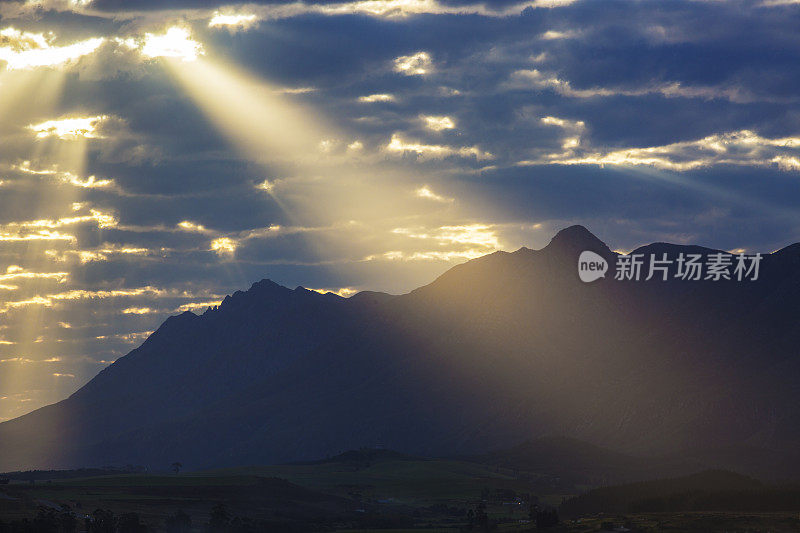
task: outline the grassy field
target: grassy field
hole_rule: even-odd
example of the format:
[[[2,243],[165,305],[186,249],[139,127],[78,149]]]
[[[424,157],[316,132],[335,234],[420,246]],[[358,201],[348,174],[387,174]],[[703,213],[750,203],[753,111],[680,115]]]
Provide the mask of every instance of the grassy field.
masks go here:
[[[216,471],[211,473],[225,476],[249,474],[258,476],[282,478],[299,485],[324,492],[349,497],[360,495],[363,499],[380,500],[390,500],[404,504],[425,506],[456,500],[463,501],[480,499],[483,490],[508,489],[525,493],[531,489],[528,481],[517,478],[494,467],[466,462],[446,460],[387,460],[358,464],[333,462],[327,463],[254,467]],[[199,476],[208,475],[202,472]]]
[[[55,509],[67,504],[83,524],[83,517],[97,509],[107,509],[118,515],[135,512],[150,531],[163,531],[165,521],[179,509],[190,515],[194,531],[203,531],[214,505],[223,504],[230,515],[261,522],[246,531],[347,531],[395,533],[442,533],[462,530],[469,522],[468,512],[483,508],[497,532],[534,531],[534,524],[529,522],[529,496],[540,504],[557,506],[574,494],[536,491],[543,483],[533,474],[462,461],[355,455],[316,463],[241,468],[170,475],[123,474],[69,479],[38,480],[34,483],[13,481],[8,485],[0,485],[0,520],[7,522],[35,517],[41,509]],[[614,496],[615,509],[604,513],[592,508],[570,516],[550,531],[591,532],[623,527],[633,531],[772,531],[800,531],[800,509],[783,512],[761,513],[732,509],[726,512],[619,512],[642,494],[663,494],[670,501],[670,491],[686,488],[714,490],[714,483],[730,483],[731,476],[717,473],[673,480],[596,489],[564,503],[564,510]],[[744,489],[750,481],[742,478]]]
[[[528,483],[492,467],[459,461],[411,459],[336,461],[308,464],[252,467],[174,475],[151,475],[135,474],[41,481],[32,484],[16,482],[0,487],[0,518],[6,521],[33,517],[41,506],[53,508],[67,505],[79,515],[90,513],[96,509],[109,509],[116,514],[137,513],[148,526],[158,526],[179,509],[190,515],[194,525],[206,524],[213,505],[224,504],[231,514],[262,520],[281,520],[306,524],[329,524],[345,530],[354,527],[364,532],[372,522],[378,524],[381,530],[395,522],[417,527],[430,525],[427,531],[450,530],[467,522],[466,513],[480,503],[482,498],[496,499],[497,491],[509,498],[510,502],[492,501],[487,503],[487,512],[495,520],[517,521],[527,517],[529,504],[515,501],[507,495],[514,493],[525,494],[529,488]]]

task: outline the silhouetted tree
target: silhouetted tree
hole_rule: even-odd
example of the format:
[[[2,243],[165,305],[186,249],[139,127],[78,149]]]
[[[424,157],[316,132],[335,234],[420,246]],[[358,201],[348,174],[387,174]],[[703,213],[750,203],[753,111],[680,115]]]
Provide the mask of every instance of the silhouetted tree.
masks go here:
[[[167,518],[165,522],[165,528],[168,533],[187,533],[191,531],[192,521],[190,516],[181,510],[178,510],[175,514]]]
[[[484,503],[478,504],[474,510],[470,509],[466,514],[468,522],[468,529],[480,531],[489,531],[494,529],[495,524],[490,521],[486,511],[486,507]]]
[[[539,509],[539,506],[533,506],[531,514],[531,519],[535,522],[537,529],[542,529],[557,526],[559,523],[558,513],[556,509],[552,508]]]
[[[75,514],[68,505],[64,504],[61,509],[59,516],[59,523],[62,533],[72,533],[76,531],[78,522],[77,518]]]
[[[91,533],[116,533],[117,525],[117,520],[112,511],[101,509],[97,509],[92,513],[92,517],[90,522],[88,531]]]
[[[126,513],[121,515],[118,520],[118,533],[141,533],[147,531],[147,527],[140,522],[139,514],[135,513]]]
[[[40,507],[34,520],[33,518],[31,531],[38,533],[58,533],[59,529],[58,518],[54,510],[49,508]]]
[[[224,504],[220,503],[213,507],[210,514],[209,521],[206,526],[206,531],[213,533],[222,533],[228,531],[230,527],[231,516],[227,508]]]

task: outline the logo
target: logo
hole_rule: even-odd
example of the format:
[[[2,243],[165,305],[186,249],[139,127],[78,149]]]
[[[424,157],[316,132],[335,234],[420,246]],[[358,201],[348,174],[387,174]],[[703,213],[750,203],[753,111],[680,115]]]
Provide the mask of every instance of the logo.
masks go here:
[[[631,253],[626,255],[617,255],[616,259],[614,281],[648,281],[653,280],[666,281],[674,279],[689,281],[758,281],[760,272],[760,264],[763,257],[759,252],[754,254],[714,252],[705,254],[680,252],[674,259],[668,257],[668,253],[654,254]],[[609,266],[605,258],[592,251],[584,251],[579,255],[578,266],[579,277],[582,281],[588,283],[604,278]]]
[[[604,278],[608,268],[608,263],[605,258],[592,251],[583,251],[580,255],[578,263],[578,273],[581,281],[588,283],[595,281],[600,278]]]

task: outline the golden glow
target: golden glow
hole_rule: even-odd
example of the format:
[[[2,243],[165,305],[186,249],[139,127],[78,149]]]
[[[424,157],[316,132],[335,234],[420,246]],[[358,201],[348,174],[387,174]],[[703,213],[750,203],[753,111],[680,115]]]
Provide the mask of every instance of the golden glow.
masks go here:
[[[190,221],[182,221],[177,225],[179,229],[184,231],[203,234],[213,234],[214,232],[207,229],[204,225],[194,223]]]
[[[318,150],[321,141],[337,137],[321,119],[301,110],[272,86],[232,67],[218,65],[206,58],[188,63],[169,61],[165,62],[182,86],[217,127],[224,133],[254,162],[272,162],[276,159],[285,158],[296,164],[300,164]]]
[[[189,30],[182,27],[175,26],[170,28],[163,34],[159,35],[150,33],[145,33],[144,42],[141,52],[144,57],[151,58],[176,58],[187,62],[195,61],[198,57],[204,53],[202,44],[192,39]]]
[[[453,202],[453,199],[451,198],[444,197],[435,193],[426,185],[415,190],[415,193],[418,197],[443,203],[448,203]]]
[[[16,280],[31,279],[50,279],[62,283],[66,282],[70,274],[66,272],[50,272],[46,273],[42,272],[35,272],[27,271],[15,265],[11,266],[7,267],[5,274],[0,274],[0,282]]]
[[[268,180],[264,180],[264,181],[256,185],[256,188],[260,190],[267,191],[265,192],[271,193],[275,187],[275,186],[276,185]]]
[[[421,116],[422,121],[427,129],[438,132],[441,131],[455,128],[455,122],[449,116]]]
[[[344,287],[336,289],[328,289],[324,288],[320,289],[315,289],[311,288],[310,290],[322,294],[332,293],[344,298],[347,298],[359,292],[358,290],[351,287]]]
[[[432,239],[440,242],[444,244],[458,244],[477,245],[492,250],[496,250],[501,248],[497,234],[495,229],[491,226],[483,224],[471,224],[467,225],[443,226],[436,228],[432,233],[420,233],[408,228],[397,228],[393,230],[393,233],[405,235],[412,238],[421,239]]]
[[[424,75],[433,72],[433,62],[429,52],[421,51],[411,55],[397,57],[394,61],[394,71],[410,76],[417,75]]]
[[[215,252],[221,256],[231,256],[235,253],[238,243],[232,239],[227,237],[222,237],[212,240],[210,250]]]
[[[217,11],[209,22],[208,27],[231,27],[241,29],[247,29],[254,25],[259,20],[256,14],[225,14]]]
[[[68,250],[62,251],[51,249],[45,250],[45,256],[53,261],[64,262],[68,260],[68,258],[73,257],[77,258],[81,264],[83,264],[94,261],[107,261],[109,255],[116,254],[146,256],[155,252],[146,248],[136,248],[105,244],[103,247],[92,250]]]
[[[399,133],[394,133],[389,143],[385,148],[388,151],[402,154],[408,152],[413,152],[420,156],[430,158],[441,158],[454,156],[479,159],[478,160],[495,158],[492,153],[482,150],[476,146],[466,147],[454,147],[443,145],[435,145],[423,144],[419,142],[407,141],[402,138]]]
[[[151,335],[154,331],[143,331],[139,332],[133,332],[125,334],[103,335],[96,336],[95,339],[100,340],[118,339],[128,343],[132,343],[139,342],[145,339]]]
[[[110,117],[104,115],[90,117],[84,117],[64,118],[56,120],[51,120],[36,124],[29,125],[28,129],[36,133],[37,138],[55,137],[66,140],[75,140],[79,138],[103,138],[98,132],[98,127]]]
[[[357,101],[364,103],[387,102],[392,102],[396,101],[396,97],[391,94],[373,94],[359,97]]]
[[[43,296],[38,295],[22,300],[4,302],[0,307],[0,313],[5,313],[10,310],[37,305],[48,308],[52,307],[58,302],[92,299],[102,299],[132,297],[143,296],[158,297],[173,296],[185,296],[187,295],[177,291],[171,291],[150,286],[131,289],[95,290],[86,290],[76,289],[59,293],[48,294]]]
[[[567,135],[562,141],[562,149],[566,151],[571,151],[579,147],[581,143],[581,136],[586,129],[584,121],[575,121],[549,116],[541,118],[541,122],[546,125],[556,126],[563,129]]]
[[[551,116],[547,116],[540,119],[543,124],[557,126],[565,129],[572,130],[576,130],[581,131],[585,129],[585,123],[582,121],[573,121],[566,119],[559,118]]]
[[[139,315],[155,313],[156,312],[154,309],[147,307],[130,307],[122,310],[122,314],[134,314]]]
[[[791,162],[798,157],[797,153],[800,146],[800,137],[768,138],[763,137],[750,130],[741,130],[736,132],[712,135],[698,140],[678,142],[660,146],[615,150],[607,152],[586,152],[579,155],[569,154],[551,154],[540,160],[522,161],[519,165],[553,164],[578,165],[650,166],[664,170],[682,171],[722,164],[753,166],[764,166],[775,165],[784,170],[799,170],[800,166],[794,166]]]
[[[94,176],[89,176],[83,179],[73,173],[66,171],[62,172],[57,169],[57,166],[44,170],[36,170],[32,168],[30,161],[24,161],[19,165],[11,167],[25,173],[40,176],[47,176],[52,177],[66,184],[81,188],[107,188],[115,186],[114,180],[110,179],[98,179]],[[73,210],[80,210],[83,206],[79,203],[74,203]]]
[[[220,300],[214,300],[210,301],[193,302],[182,305],[175,310],[177,312],[193,311],[203,309],[210,307],[215,307],[219,306],[223,302]]]
[[[20,232],[6,231],[0,230],[0,242],[45,241],[66,241],[73,242],[78,239],[73,235],[49,230],[40,229],[40,230]]]
[[[447,262],[468,260],[477,258],[486,255],[486,250],[479,248],[456,251],[431,251],[413,252],[391,251],[380,254],[375,254],[365,257],[364,261],[386,260],[389,261],[442,261]]]
[[[93,52],[106,40],[102,38],[93,38],[63,46],[55,46],[51,44],[55,36],[51,33],[47,35],[21,31],[11,27],[0,30],[0,60],[5,61],[7,70],[17,70],[30,69],[38,67],[49,67],[61,65],[77,59]]]

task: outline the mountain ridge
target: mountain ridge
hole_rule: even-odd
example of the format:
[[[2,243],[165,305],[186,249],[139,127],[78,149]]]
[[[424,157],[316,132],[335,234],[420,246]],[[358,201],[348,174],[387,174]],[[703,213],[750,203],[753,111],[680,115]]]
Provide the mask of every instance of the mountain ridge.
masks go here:
[[[578,281],[577,254],[588,247],[612,261],[616,254],[583,226],[562,229],[543,249],[498,252],[455,266],[430,283],[406,294],[360,293],[349,298],[284,287],[266,279],[226,297],[220,305],[199,315],[189,312],[167,319],[144,343],[108,367],[68,399],[0,425],[0,470],[109,464],[161,464],[179,460],[193,468],[310,460],[350,449],[381,444],[404,453],[426,455],[480,453],[548,435],[562,435],[627,453],[658,454],[671,450],[753,445],[776,450],[775,464],[786,464],[799,435],[800,410],[793,406],[800,394],[792,379],[800,369],[793,350],[800,338],[796,318],[800,315],[796,247],[765,255],[762,280],[746,284],[702,282],[615,282],[612,275],[589,285]]]

